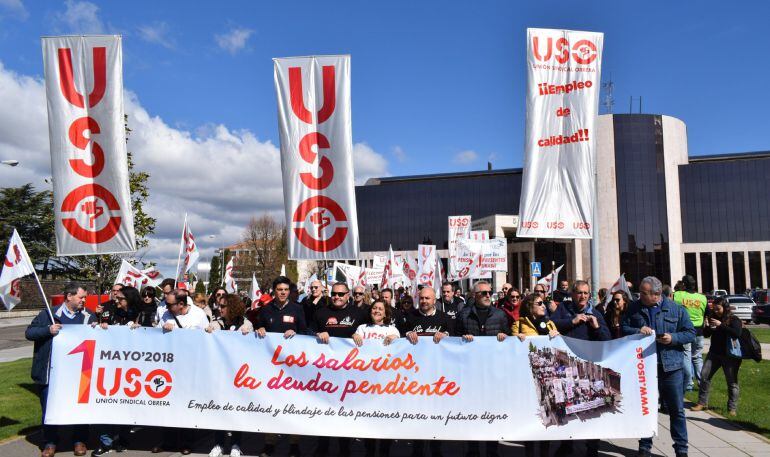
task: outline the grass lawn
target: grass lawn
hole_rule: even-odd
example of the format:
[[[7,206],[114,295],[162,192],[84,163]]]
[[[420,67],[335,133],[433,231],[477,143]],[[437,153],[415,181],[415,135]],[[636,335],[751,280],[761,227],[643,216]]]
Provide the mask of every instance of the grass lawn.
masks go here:
[[[760,343],[770,343],[770,327],[762,326],[764,327],[758,327],[750,328],[751,333],[755,336]]]
[[[0,442],[15,436],[28,434],[40,424],[40,410],[39,401],[36,393],[36,387],[30,378],[31,358],[10,362],[0,363]]]
[[[731,420],[747,429],[761,434],[770,439],[770,389],[768,389],[768,380],[770,380],[770,362],[765,360],[759,363],[749,360],[744,360],[739,371],[740,396],[738,406],[738,416]],[[723,372],[721,368],[712,379],[712,386],[709,401],[709,409],[727,418],[727,390]],[[694,403],[697,402],[697,391],[687,393],[686,398]]]

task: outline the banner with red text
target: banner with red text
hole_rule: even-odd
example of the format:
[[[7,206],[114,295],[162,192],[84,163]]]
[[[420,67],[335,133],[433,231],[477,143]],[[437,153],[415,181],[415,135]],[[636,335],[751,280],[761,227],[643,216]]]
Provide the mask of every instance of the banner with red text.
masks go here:
[[[657,376],[654,338],[639,335],[606,342],[592,342],[567,338],[529,337],[523,342],[513,336],[500,343],[493,337],[479,337],[469,344],[453,336],[436,344],[425,336],[414,346],[402,338],[385,347],[379,340],[368,340],[358,349],[350,339],[332,338],[330,344],[321,344],[313,337],[270,334],[265,338],[225,331],[210,334],[196,330],[176,330],[164,334],[160,329],[112,327],[107,330],[85,326],[67,326],[54,338],[46,418],[48,424],[100,423],[233,430],[252,432],[378,438],[464,440],[511,440],[612,439],[646,437],[657,433]]]
[[[289,258],[302,260],[357,259],[359,254],[359,244],[354,184],[350,96],[350,56],[317,56],[274,59],[274,74],[278,106],[284,200],[289,240]]]
[[[460,279],[466,277],[458,274],[463,270],[464,266],[458,263],[458,253],[457,240],[469,237],[471,229],[471,215],[465,215],[463,216],[449,216],[448,219],[448,272],[447,276],[450,281],[454,281]]]
[[[594,165],[598,104],[601,82],[600,77],[603,33],[545,29],[527,29],[527,62],[528,82],[526,112],[525,161],[519,210],[520,221],[517,232],[517,237],[552,238],[591,238],[593,231],[593,215],[595,190]]]
[[[132,252],[136,250],[134,229],[129,187],[124,119],[121,36],[63,36],[42,38],[48,114],[53,190],[57,255],[84,255]]]

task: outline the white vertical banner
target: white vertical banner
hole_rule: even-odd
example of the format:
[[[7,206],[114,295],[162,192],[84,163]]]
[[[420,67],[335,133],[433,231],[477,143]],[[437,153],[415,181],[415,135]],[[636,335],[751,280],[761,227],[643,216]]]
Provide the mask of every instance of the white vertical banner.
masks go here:
[[[233,274],[234,266],[234,262],[235,256],[233,255],[228,262],[225,268],[224,283],[225,288],[228,293],[237,293],[238,289],[236,281]]]
[[[417,270],[414,287],[416,292],[417,287],[421,285],[432,288],[438,291],[441,286],[439,277],[436,247],[435,245],[418,245]]]
[[[178,260],[178,270],[176,276],[176,280],[183,279],[185,274],[192,268],[197,266],[198,260],[200,256],[198,249],[187,218],[187,214],[185,214],[182,236],[180,243],[180,248]]]
[[[274,59],[274,74],[278,106],[284,200],[288,231],[289,255],[291,259],[315,260],[338,259],[356,259],[359,255],[359,244],[354,186],[350,93],[350,56],[312,56]]]
[[[131,207],[124,121],[121,36],[78,36],[44,37],[42,42],[46,88],[53,187],[57,255],[82,255],[132,252],[136,251],[133,213]]]
[[[469,237],[471,226],[471,215],[463,216],[448,216],[448,249],[449,253],[448,264],[448,276],[449,280],[456,280],[459,272],[464,268],[458,264],[457,240]]]
[[[487,269],[484,268],[484,254],[486,253],[487,249],[486,243],[488,242],[489,234],[488,230],[471,230],[470,233],[469,238],[474,241],[481,241],[481,251],[478,257],[478,263],[474,273],[471,275],[471,279],[491,279],[491,272]]]
[[[601,81],[600,76],[603,33],[546,29],[527,29],[527,60],[528,80],[526,116],[525,162],[520,203],[520,222],[517,232],[517,237],[544,238],[591,238],[593,233],[594,179],[595,132]]]

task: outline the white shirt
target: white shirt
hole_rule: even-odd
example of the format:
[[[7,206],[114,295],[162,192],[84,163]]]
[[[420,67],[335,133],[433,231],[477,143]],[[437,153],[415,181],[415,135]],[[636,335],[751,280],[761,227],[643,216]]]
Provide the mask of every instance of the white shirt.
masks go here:
[[[397,328],[393,325],[360,324],[354,333],[360,335],[364,339],[377,339],[381,340],[388,336],[393,335],[400,338],[400,334]]]
[[[168,322],[172,323],[175,327],[179,327],[176,321],[178,320],[182,327],[186,329],[191,328],[204,330],[208,327],[209,322],[205,313],[203,310],[196,306],[188,306],[188,313],[174,317],[170,310],[165,311],[158,323],[158,327],[163,327]]]

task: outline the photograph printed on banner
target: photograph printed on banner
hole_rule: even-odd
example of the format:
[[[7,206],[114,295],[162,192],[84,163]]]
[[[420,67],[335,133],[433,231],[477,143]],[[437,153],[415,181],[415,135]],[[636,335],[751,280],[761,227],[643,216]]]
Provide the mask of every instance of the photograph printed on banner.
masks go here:
[[[529,360],[535,385],[535,390],[539,407],[538,415],[546,427],[566,425],[572,419],[579,419],[583,422],[604,414],[620,412],[621,399],[621,374],[587,360],[582,359],[562,350],[550,347],[538,348],[530,342],[529,349]]]

